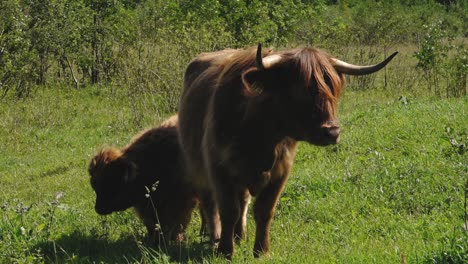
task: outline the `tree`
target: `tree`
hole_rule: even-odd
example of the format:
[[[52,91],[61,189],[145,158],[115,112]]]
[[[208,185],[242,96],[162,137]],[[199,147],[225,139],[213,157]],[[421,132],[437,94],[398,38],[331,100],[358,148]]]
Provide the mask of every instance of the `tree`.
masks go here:
[[[4,97],[10,90],[14,90],[17,97],[21,97],[30,93],[30,83],[34,76],[32,70],[31,65],[34,61],[34,51],[30,49],[30,43],[27,34],[27,17],[24,13],[18,0],[0,1],[0,91]]]

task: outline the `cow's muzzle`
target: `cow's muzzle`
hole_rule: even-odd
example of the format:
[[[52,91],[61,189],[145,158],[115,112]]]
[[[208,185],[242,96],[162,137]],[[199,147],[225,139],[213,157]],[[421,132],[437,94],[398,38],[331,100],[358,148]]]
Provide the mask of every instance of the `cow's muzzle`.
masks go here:
[[[338,143],[340,138],[340,128],[337,122],[331,122],[325,124],[321,126],[322,132],[322,137],[325,145],[334,144]]]

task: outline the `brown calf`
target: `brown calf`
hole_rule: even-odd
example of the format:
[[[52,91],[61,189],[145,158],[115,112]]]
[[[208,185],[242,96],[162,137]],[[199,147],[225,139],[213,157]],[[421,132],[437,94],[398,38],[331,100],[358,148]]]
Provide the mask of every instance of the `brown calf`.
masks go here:
[[[344,83],[344,74],[361,75],[377,71],[386,65],[395,55],[376,65],[366,66],[356,66],[338,60],[317,49],[307,48],[276,52],[262,52],[259,44],[258,49],[240,50],[228,50],[203,54],[191,62],[186,71],[179,113],[179,130],[180,142],[193,185],[200,191],[204,212],[213,240],[219,239],[218,251],[230,259],[234,251],[234,237],[242,238],[245,234],[246,211],[251,195],[256,196],[254,208],[254,216],[256,223],[256,234],[254,246],[255,257],[269,251],[269,231],[276,204],[286,182],[295,156],[297,141],[305,141],[315,145],[325,145],[338,143],[340,130],[337,118],[337,102]]]
[[[193,190],[183,179],[185,169],[182,163],[177,135],[177,116],[173,116],[159,127],[147,130],[134,137],[131,143],[121,150],[110,148],[101,151],[92,159],[88,169],[91,176],[91,184],[96,194],[96,200],[95,209],[97,213],[104,215],[134,207],[147,229],[150,241],[156,245],[165,237],[178,241],[182,241],[184,231],[190,220],[193,209],[197,203],[197,199]],[[150,191],[152,187],[157,182],[156,191]],[[145,196],[149,193],[151,200]]]

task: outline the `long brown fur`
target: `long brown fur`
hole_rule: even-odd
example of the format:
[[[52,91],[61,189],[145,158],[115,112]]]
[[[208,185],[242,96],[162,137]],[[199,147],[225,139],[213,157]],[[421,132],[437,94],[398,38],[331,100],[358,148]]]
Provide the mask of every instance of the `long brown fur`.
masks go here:
[[[282,60],[266,70],[256,68],[256,50],[229,50],[208,54],[203,54],[190,63],[186,71],[179,113],[179,133],[181,145],[191,181],[199,193],[203,204],[208,206],[203,208],[213,242],[219,241],[218,251],[230,259],[234,254],[234,238],[241,238],[245,237],[246,214],[251,195],[257,196],[253,211],[256,224],[256,234],[254,246],[254,255],[258,256],[269,251],[269,230],[277,202],[289,175],[296,151],[298,141],[305,141],[317,145],[326,145],[338,142],[338,122],[336,118],[337,102],[344,84],[343,75],[336,72],[331,63],[331,57],[319,50],[306,48],[281,52],[263,51],[263,56],[281,54]]]
[[[91,184],[96,194],[96,200],[95,211],[100,214],[109,214],[113,212],[120,211],[133,207],[147,228],[149,240],[155,245],[159,244],[163,238],[179,241],[183,239],[184,231],[190,220],[193,209],[198,202],[194,191],[190,185],[185,182],[185,170],[181,157],[177,134],[177,116],[173,116],[158,127],[146,130],[135,136],[128,145],[121,150],[110,148],[101,151],[90,161],[89,172],[91,176]]]

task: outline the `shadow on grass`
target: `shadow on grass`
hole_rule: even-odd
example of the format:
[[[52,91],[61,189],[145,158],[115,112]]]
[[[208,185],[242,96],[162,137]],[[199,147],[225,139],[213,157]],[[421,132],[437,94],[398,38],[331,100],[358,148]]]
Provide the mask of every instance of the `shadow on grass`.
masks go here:
[[[42,242],[36,245],[36,248],[43,253],[46,263],[63,263],[71,261],[76,261],[77,263],[90,262],[113,262],[117,263],[128,262],[128,260],[138,259],[141,254],[134,238],[130,237],[115,241],[111,241],[86,235],[78,231],[72,232],[74,233],[64,235],[58,239],[52,241]]]
[[[454,228],[453,233],[447,235],[440,240],[440,248],[432,253],[425,256],[422,260],[417,263],[428,264],[436,263],[451,264],[464,264],[468,263],[468,232],[463,228]]]
[[[420,263],[425,264],[434,264],[432,263],[441,264],[464,264],[468,263],[468,254],[465,250],[465,252],[456,252],[439,251],[427,256],[420,261]]]
[[[57,240],[38,243],[35,248],[43,254],[46,263],[67,263],[71,262],[80,263],[118,263],[151,262],[175,262],[179,263],[196,262],[203,262],[203,259],[212,257],[213,255],[211,248],[208,244],[195,242],[181,244],[179,245],[171,244],[163,249],[155,249],[149,248],[146,244],[139,241],[134,237],[130,236],[115,241],[111,241],[105,238],[99,238],[87,235],[77,231],[70,234],[64,235]]]

